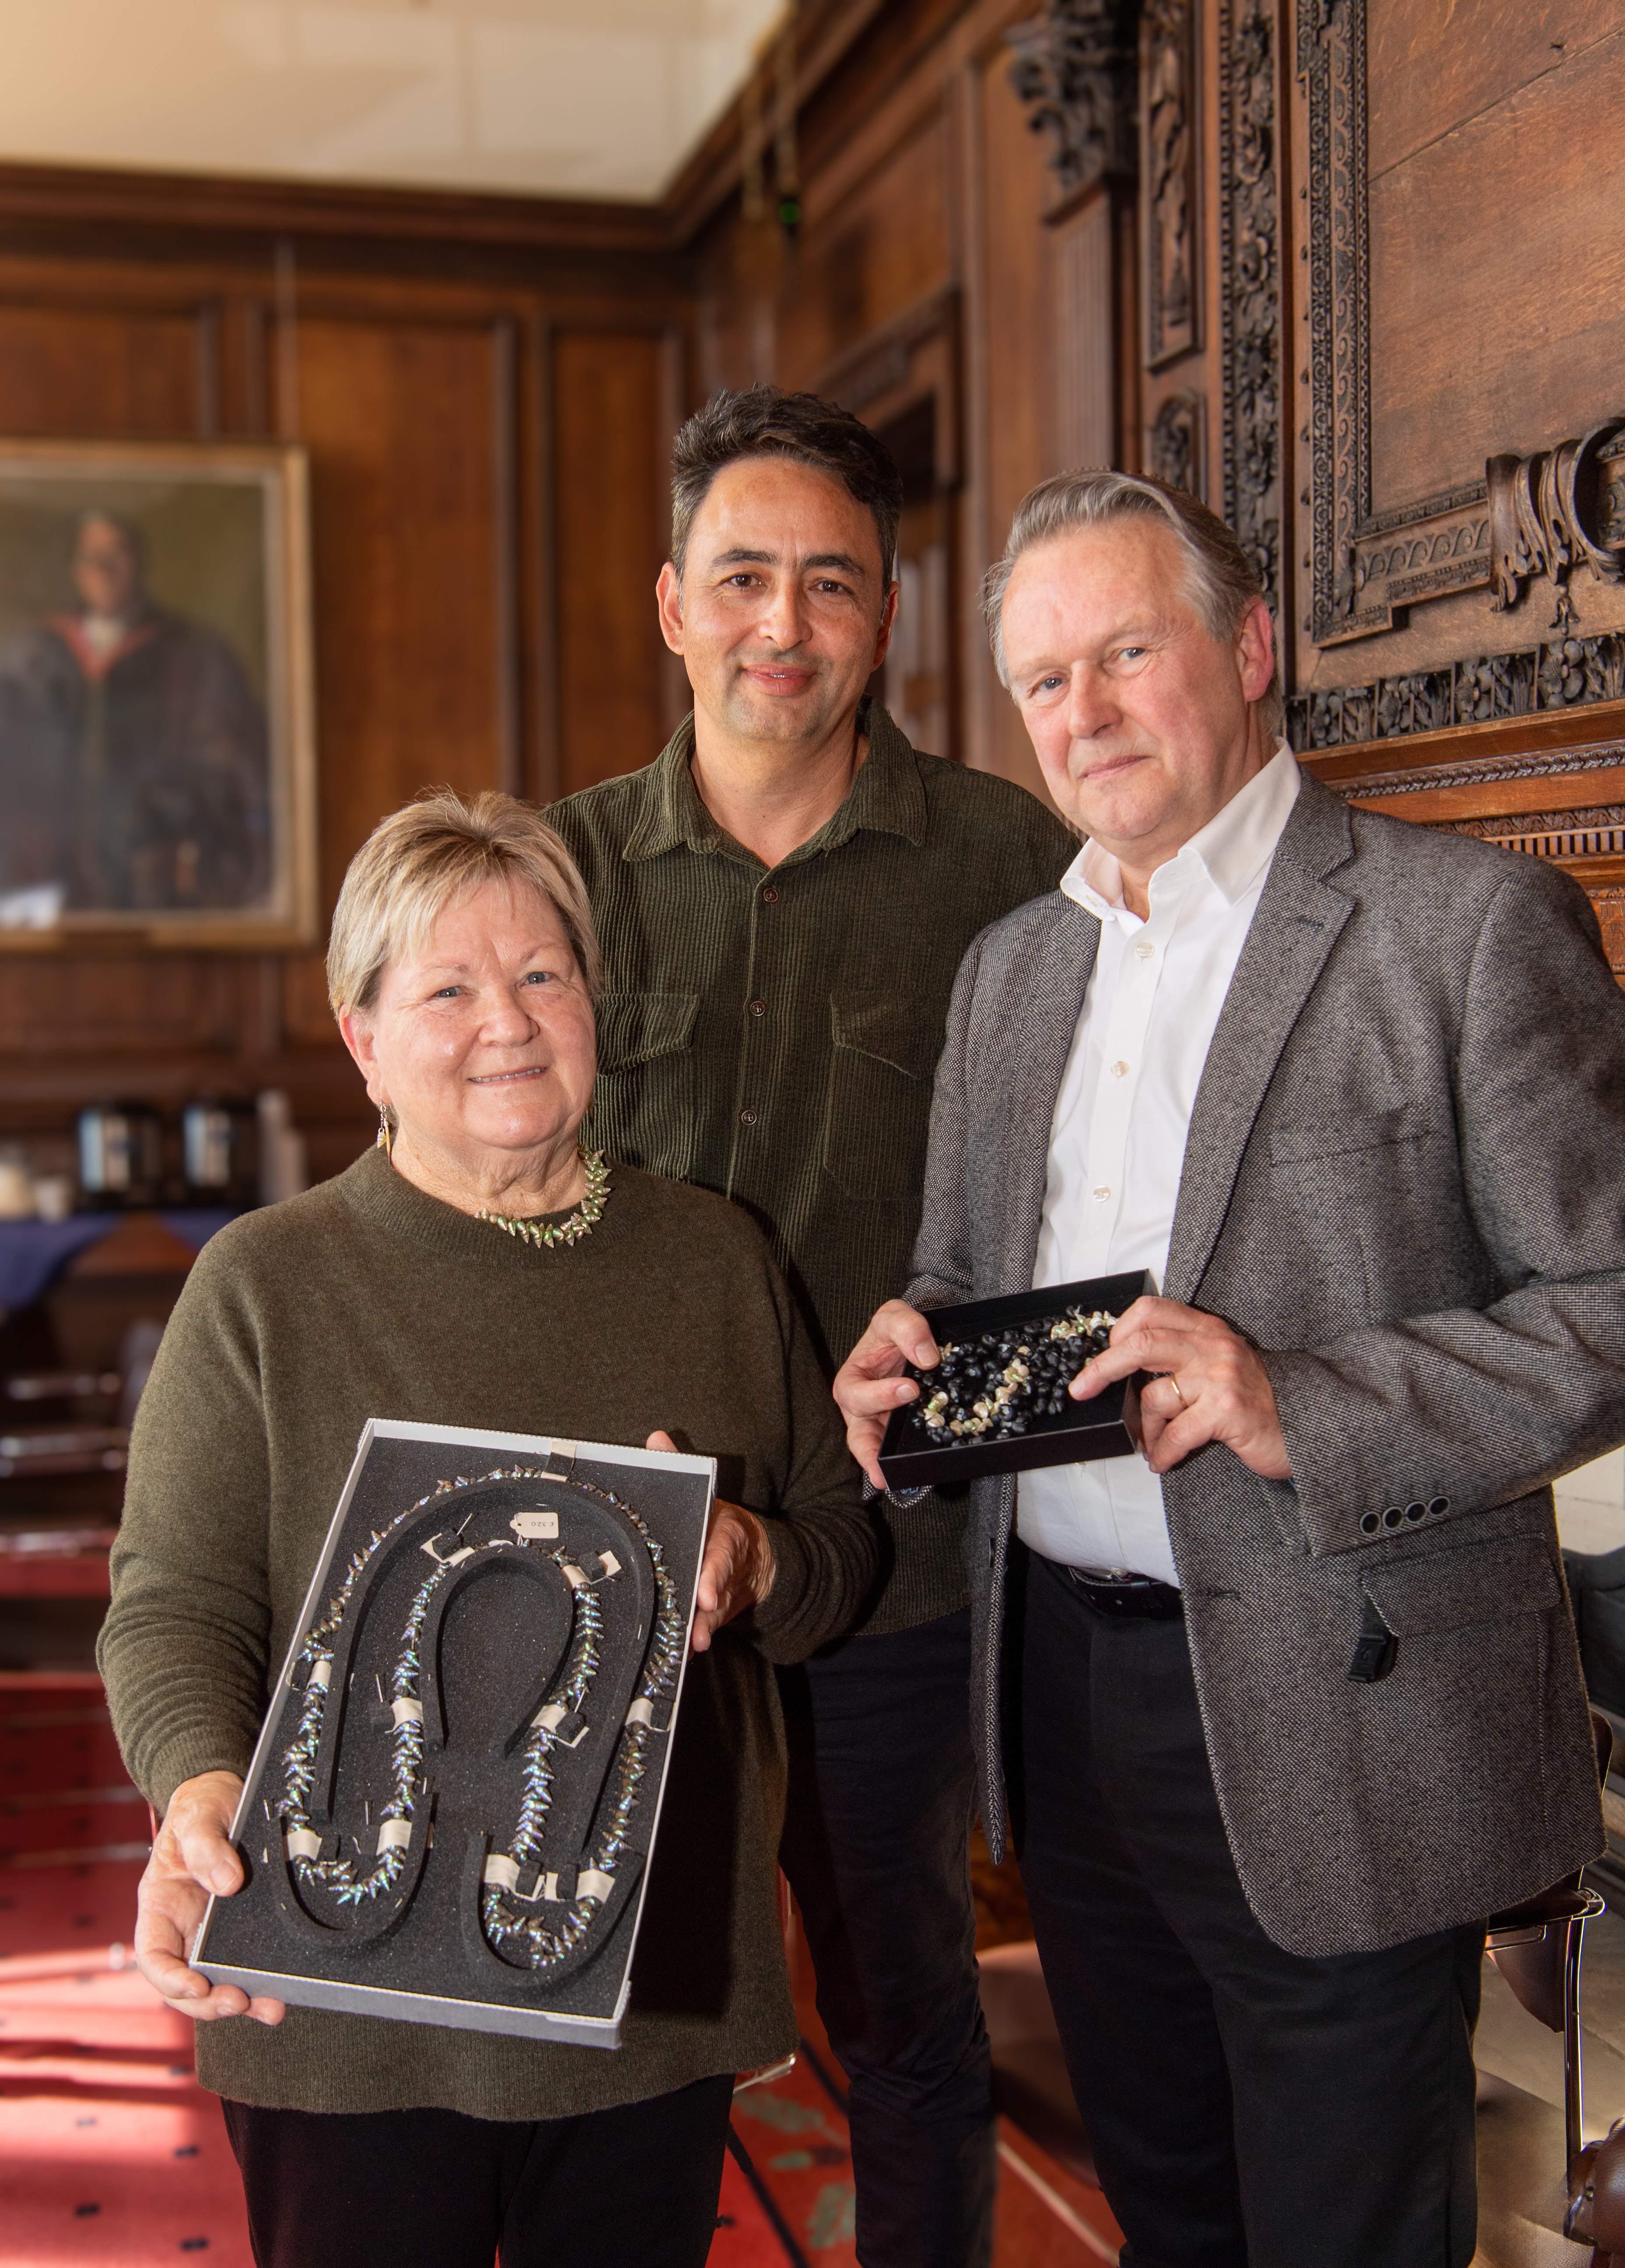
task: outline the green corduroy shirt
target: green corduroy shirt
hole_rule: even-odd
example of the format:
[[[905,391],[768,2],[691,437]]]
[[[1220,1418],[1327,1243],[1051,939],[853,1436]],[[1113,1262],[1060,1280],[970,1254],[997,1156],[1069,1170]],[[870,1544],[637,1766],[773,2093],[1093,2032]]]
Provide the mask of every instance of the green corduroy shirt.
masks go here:
[[[587,880],[606,969],[598,1022],[599,1079],[583,1138],[644,1169],[709,1188],[744,1207],[765,1231],[832,1373],[880,1304],[904,1290],[919,1219],[933,1079],[954,979],[964,951],[981,929],[1055,885],[1078,846],[1061,821],[1020,786],[916,751],[882,707],[866,701],[858,717],[868,753],[843,805],[819,831],[772,869],[722,830],[693,784],[691,717],[650,767],[577,793],[548,812]],[[905,1629],[959,1608],[969,1597],[960,1552],[964,1504],[928,1495],[910,1506],[885,1506],[887,1564],[860,1627],[875,1634]]]

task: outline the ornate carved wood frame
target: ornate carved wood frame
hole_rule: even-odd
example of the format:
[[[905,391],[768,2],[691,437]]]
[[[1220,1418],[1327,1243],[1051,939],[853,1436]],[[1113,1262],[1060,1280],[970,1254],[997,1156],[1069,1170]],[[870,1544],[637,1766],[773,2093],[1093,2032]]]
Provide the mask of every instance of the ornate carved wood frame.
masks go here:
[[[1582,563],[1608,581],[1625,572],[1625,416],[1603,416],[1590,431],[1526,456],[1491,455],[1483,479],[1374,511],[1371,476],[1370,261],[1366,146],[1366,0],[1296,0],[1295,66],[1306,99],[1308,134],[1306,272],[1309,327],[1306,497],[1311,512],[1306,628],[1318,648],[1341,647],[1392,629],[1397,611],[1461,592],[1489,588],[1499,611],[1516,608],[1533,577],[1547,577],[1558,598],[1553,636],[1424,670],[1301,696],[1289,704],[1294,745],[1310,749],[1489,721],[1625,696],[1625,640],[1617,632],[1579,637],[1569,622],[1568,578]]]
[[[1550,858],[1584,883],[1598,912],[1610,964],[1625,985],[1625,700],[1558,714],[1515,717],[1466,730],[1456,728],[1308,755],[1305,767],[1354,803],[1414,821],[1500,843],[1513,851]]]

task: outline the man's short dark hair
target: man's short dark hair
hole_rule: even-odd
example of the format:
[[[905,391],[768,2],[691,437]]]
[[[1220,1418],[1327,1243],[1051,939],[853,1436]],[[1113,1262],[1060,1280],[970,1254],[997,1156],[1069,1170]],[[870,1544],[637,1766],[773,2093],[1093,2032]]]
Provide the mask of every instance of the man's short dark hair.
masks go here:
[[[763,382],[742,390],[720,389],[678,431],[672,448],[672,561],[681,578],[691,524],[718,473],[729,463],[758,457],[781,457],[826,475],[871,512],[876,526],[885,585],[892,579],[904,492],[902,477],[886,445],[851,413],[808,393],[790,393]]]

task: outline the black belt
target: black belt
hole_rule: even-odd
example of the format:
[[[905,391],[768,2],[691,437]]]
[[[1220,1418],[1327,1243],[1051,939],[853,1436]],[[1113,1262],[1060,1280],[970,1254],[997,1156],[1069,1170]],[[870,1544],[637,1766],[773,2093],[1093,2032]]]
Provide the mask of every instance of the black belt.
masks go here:
[[[1082,1598],[1095,1611],[1108,1617],[1155,1620],[1174,1619],[1183,1615],[1183,1594],[1178,1588],[1146,1576],[1105,1574],[1067,1565],[1061,1571]]]

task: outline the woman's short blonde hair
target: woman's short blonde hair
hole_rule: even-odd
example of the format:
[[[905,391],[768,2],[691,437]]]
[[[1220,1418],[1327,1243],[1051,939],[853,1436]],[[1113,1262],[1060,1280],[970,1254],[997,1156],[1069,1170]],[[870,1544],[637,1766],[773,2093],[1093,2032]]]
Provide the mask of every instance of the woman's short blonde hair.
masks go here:
[[[585,884],[564,842],[535,809],[508,794],[487,789],[466,800],[449,788],[431,789],[380,822],[350,864],[335,911],[326,961],[329,998],[335,1015],[373,1008],[386,968],[422,948],[444,909],[493,878],[525,885],[558,913],[591,997],[595,1002],[602,990],[602,962]]]

